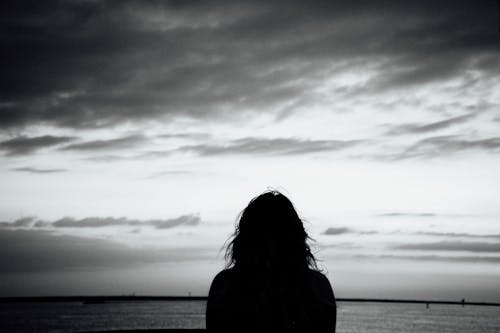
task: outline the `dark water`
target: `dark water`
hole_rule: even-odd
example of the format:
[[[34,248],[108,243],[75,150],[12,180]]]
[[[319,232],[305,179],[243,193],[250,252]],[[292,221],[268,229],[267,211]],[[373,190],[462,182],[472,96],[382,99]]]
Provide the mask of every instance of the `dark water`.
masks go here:
[[[72,332],[127,329],[194,328],[205,328],[205,301],[170,301],[168,302],[116,302],[101,304],[61,303],[28,303],[0,304],[0,332]],[[373,333],[388,332],[430,332],[500,332],[500,307],[494,307],[445,305],[432,305],[428,310],[424,305],[412,304],[342,303],[338,304],[338,315],[337,332],[368,332]]]

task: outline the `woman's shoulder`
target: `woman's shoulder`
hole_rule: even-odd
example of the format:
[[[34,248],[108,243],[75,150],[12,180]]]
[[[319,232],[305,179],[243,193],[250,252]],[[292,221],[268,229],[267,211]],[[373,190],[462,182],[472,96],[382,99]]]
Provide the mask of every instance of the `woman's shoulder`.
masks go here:
[[[321,272],[317,270],[311,269],[308,270],[308,275],[311,282],[317,284],[326,286],[326,285],[330,286],[330,284],[329,280],[326,275]]]
[[[215,276],[212,283],[216,283],[225,282],[232,280],[234,277],[234,272],[233,268],[226,268],[228,269],[224,269],[215,275]]]
[[[314,296],[324,302],[329,303],[335,303],[335,298],[332,287],[328,278],[324,274],[319,271],[310,269],[309,272],[309,279]]]
[[[225,269],[216,274],[216,275],[213,279],[211,284],[209,293],[209,297],[212,297],[225,292],[225,291],[234,279],[234,272],[232,268],[228,268],[230,269]]]

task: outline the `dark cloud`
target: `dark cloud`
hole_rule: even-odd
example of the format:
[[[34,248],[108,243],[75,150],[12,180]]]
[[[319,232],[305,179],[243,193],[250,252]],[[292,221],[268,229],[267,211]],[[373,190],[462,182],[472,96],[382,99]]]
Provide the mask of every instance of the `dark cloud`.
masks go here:
[[[329,227],[329,228],[325,230],[323,234],[328,235],[339,235],[351,233],[353,232],[350,228],[344,227]]]
[[[325,235],[337,235],[348,234],[369,235],[378,234],[378,232],[376,231],[359,231],[346,227],[329,227],[322,233]]]
[[[307,140],[295,138],[280,138],[270,139],[254,137],[247,137],[230,141],[226,144],[205,144],[181,146],[177,151],[184,152],[192,152],[204,156],[243,154],[282,155],[294,155],[333,151],[341,150],[358,144],[362,142],[361,140]]]
[[[381,63],[376,79],[359,88],[361,93],[418,85],[459,76],[472,71],[485,75],[498,75],[500,68],[496,2],[473,1],[414,1],[384,2],[359,1],[352,3],[321,1],[306,2],[300,1],[191,2],[139,1],[56,1],[32,2],[2,1],[1,10],[3,18],[0,26],[2,61],[0,67],[0,126],[6,128],[43,123],[69,127],[103,127],[131,121],[150,120],[162,121],[177,116],[207,119],[236,116],[242,112],[288,112],[298,105],[314,100],[314,88],[336,73],[338,65],[344,63],[349,68],[358,64]]]
[[[455,251],[478,252],[491,252],[493,253],[500,252],[500,243],[482,242],[451,241],[443,241],[439,242],[420,243],[410,244],[405,244],[401,245],[393,246],[394,249],[403,250],[410,250],[433,251]]]
[[[0,142],[0,150],[4,151],[6,155],[12,156],[13,155],[23,155],[31,153],[43,148],[46,148],[55,146],[75,140],[75,137],[63,136],[58,136],[47,135],[43,136],[31,137],[24,136],[20,136],[7,140]]]
[[[472,113],[465,115],[454,117],[439,121],[426,124],[405,124],[396,126],[390,129],[386,134],[393,135],[407,134],[424,133],[431,132],[443,129],[448,128],[454,125],[463,123],[477,115]]]
[[[145,137],[138,135],[132,135],[119,138],[106,140],[99,140],[89,141],[81,143],[77,143],[65,146],[60,149],[64,150],[87,151],[93,151],[115,149],[126,149],[139,144],[145,142]]]
[[[68,170],[64,169],[45,169],[29,167],[17,167],[19,168],[14,168],[10,170],[21,172],[24,172],[36,174],[43,174],[56,173],[65,172]]]
[[[179,226],[194,226],[201,223],[201,218],[197,215],[192,214],[188,215],[182,215],[176,218],[168,219],[162,219],[140,220],[136,219],[105,217],[106,218],[96,217],[91,217],[80,219],[78,219],[67,217],[54,221],[38,220],[34,218],[30,218],[29,223],[20,223],[21,220],[17,220],[13,222],[1,222],[0,227],[11,228],[25,227],[44,228],[96,228],[118,226],[151,227],[158,229],[167,229]]]
[[[2,274],[24,272],[59,272],[71,270],[96,269],[109,269],[158,262],[166,262],[205,259],[213,257],[209,250],[192,247],[188,250],[180,248],[172,249],[133,248],[110,240],[89,238],[54,234],[48,231],[38,230],[0,230],[0,265]]]

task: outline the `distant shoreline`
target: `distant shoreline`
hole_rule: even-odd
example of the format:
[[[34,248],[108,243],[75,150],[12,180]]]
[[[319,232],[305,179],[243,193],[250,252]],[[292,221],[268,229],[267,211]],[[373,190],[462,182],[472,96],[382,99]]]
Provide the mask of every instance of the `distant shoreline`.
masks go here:
[[[89,304],[96,304],[109,302],[150,301],[203,301],[207,300],[207,296],[131,296],[125,296],[34,296],[12,297],[0,297],[0,303],[22,303],[45,302],[55,303],[58,302],[79,302]],[[337,302],[379,303],[399,303],[422,304],[430,305],[433,304],[455,305],[472,306],[500,306],[500,302],[480,302],[433,300],[392,299],[362,298],[336,298]]]

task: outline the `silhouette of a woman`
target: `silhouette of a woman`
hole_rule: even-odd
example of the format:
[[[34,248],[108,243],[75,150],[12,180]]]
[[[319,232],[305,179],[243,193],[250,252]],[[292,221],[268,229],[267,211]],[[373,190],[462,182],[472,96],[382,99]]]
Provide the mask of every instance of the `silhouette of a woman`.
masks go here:
[[[336,320],[336,306],[335,299],[329,280],[317,269],[316,260],[306,242],[309,238],[291,201],[284,195],[276,191],[268,191],[252,199],[239,216],[239,221],[232,239],[226,249],[227,268],[216,275],[211,285],[206,309],[206,326],[209,331],[266,331],[271,330],[281,332],[335,332]]]

